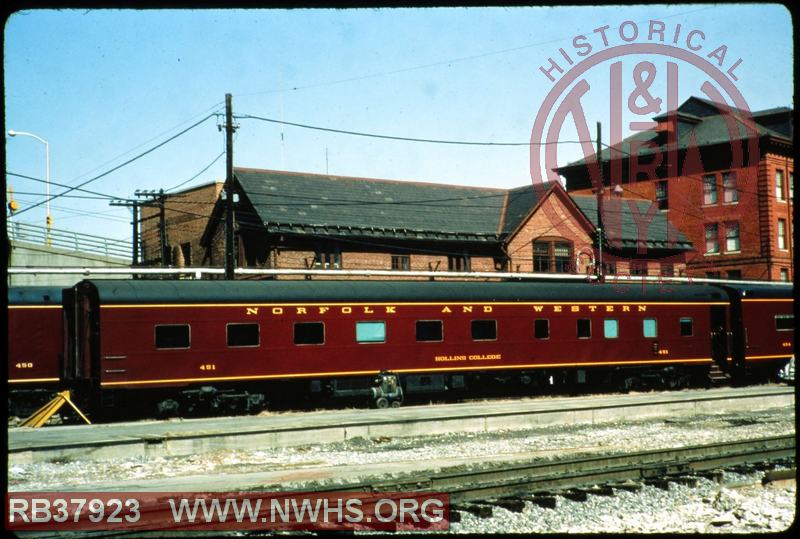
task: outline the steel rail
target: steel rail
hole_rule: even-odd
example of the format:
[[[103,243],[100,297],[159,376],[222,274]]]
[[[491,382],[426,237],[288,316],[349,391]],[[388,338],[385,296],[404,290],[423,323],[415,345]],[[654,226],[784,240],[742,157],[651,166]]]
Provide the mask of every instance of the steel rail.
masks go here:
[[[565,490],[603,484],[652,479],[678,474],[689,474],[739,465],[773,461],[796,457],[796,435],[788,435],[681,447],[555,460],[538,460],[527,463],[515,463],[495,468],[466,471],[447,471],[437,474],[416,475],[387,482],[364,482],[322,489],[318,492],[352,491],[357,492],[447,492],[452,503],[528,495],[536,492]]]
[[[410,477],[400,481],[382,482],[367,481],[304,491],[308,493],[345,492],[372,492],[378,496],[382,493],[395,492],[447,492],[450,496],[450,505],[474,501],[526,495],[544,491],[557,491],[611,483],[661,477],[673,474],[687,474],[726,467],[795,458],[795,435],[788,435],[700,445],[550,461],[508,465],[494,469],[457,472],[447,471],[439,474]],[[128,536],[163,537],[179,537],[182,530],[178,527],[173,530],[157,530],[147,531],[134,529],[115,532],[32,532],[25,535],[39,539],[54,537],[124,537]],[[216,531],[215,536],[239,535],[243,532]],[[143,512],[159,509],[143,507]],[[245,489],[239,492],[259,492]]]

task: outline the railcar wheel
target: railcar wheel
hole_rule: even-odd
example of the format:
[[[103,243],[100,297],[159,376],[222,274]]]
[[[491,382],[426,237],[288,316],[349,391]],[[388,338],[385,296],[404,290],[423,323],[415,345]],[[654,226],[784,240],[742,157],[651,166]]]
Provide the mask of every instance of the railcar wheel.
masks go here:
[[[375,400],[375,404],[376,408],[382,409],[390,407],[389,406],[389,402],[387,398],[383,397],[379,397],[379,398]]]
[[[623,393],[627,393],[631,391],[640,391],[644,385],[642,381],[639,377],[635,376],[630,376],[623,379],[620,384],[620,389]]]
[[[395,400],[391,402],[391,407],[393,408],[397,408],[401,407],[401,401],[397,400]]]

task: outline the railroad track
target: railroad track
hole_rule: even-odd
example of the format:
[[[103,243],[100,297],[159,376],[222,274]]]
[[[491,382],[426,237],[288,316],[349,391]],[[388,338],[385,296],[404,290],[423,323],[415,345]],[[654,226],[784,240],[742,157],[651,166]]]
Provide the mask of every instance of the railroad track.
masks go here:
[[[788,435],[692,446],[574,458],[513,464],[483,469],[415,475],[392,481],[365,481],[323,489],[315,489],[316,493],[337,492],[371,492],[378,497],[385,493],[409,493],[446,492],[450,496],[451,522],[458,522],[461,512],[468,512],[484,517],[492,516],[492,506],[503,507],[512,511],[522,511],[527,500],[544,507],[556,508],[555,494],[577,500],[585,500],[588,495],[612,495],[615,489],[638,490],[645,483],[667,489],[670,482],[695,485],[698,477],[721,476],[722,470],[760,464],[765,470],[771,464],[792,462],[796,453],[796,437]],[[36,532],[24,535],[38,539],[57,537],[177,537],[181,532],[177,529],[168,531],[121,530],[114,532],[84,532],[77,534],[66,532]],[[793,471],[777,473],[778,478],[794,477]],[[231,532],[238,537],[248,532]],[[228,532],[216,532],[212,535],[228,535]],[[264,532],[249,532],[253,536]]]
[[[413,407],[384,410],[347,410],[309,413],[210,419],[179,422],[166,421],[33,429],[13,428],[8,431],[9,465],[60,460],[102,460],[138,456],[147,457],[192,455],[213,450],[234,450],[256,446],[285,447],[346,441],[355,438],[403,437],[440,435],[455,432],[492,432],[500,430],[518,430],[556,424],[593,424],[619,420],[635,420],[682,416],[723,411],[729,408],[746,409],[794,405],[794,390],[786,387],[761,387],[754,388],[598,397],[587,397]]]
[[[344,487],[338,486],[330,491],[389,492],[448,492],[452,503],[512,497],[537,492],[565,491],[574,488],[605,484],[622,484],[626,482],[655,482],[660,479],[694,474],[750,464],[771,462],[794,458],[796,451],[796,435],[788,435],[710,444],[586,457],[512,464],[486,469],[417,475],[398,480],[386,482],[352,484]]]

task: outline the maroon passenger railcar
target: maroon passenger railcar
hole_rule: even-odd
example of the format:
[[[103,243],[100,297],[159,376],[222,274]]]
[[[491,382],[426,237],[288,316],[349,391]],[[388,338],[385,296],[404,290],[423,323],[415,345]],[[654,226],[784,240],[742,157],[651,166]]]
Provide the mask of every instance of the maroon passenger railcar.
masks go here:
[[[49,286],[10,286],[8,290],[7,333],[7,353],[9,414],[13,416],[24,416],[51,398],[59,384],[59,366],[63,348],[62,321],[62,292],[60,288]]]
[[[728,368],[732,333],[736,328],[731,317],[731,292],[712,285],[635,285],[503,282],[323,281],[84,281],[76,286],[65,304],[71,341],[63,375],[85,395],[91,395],[90,409],[146,406],[155,401],[162,411],[180,412],[204,400],[213,407],[252,408],[280,393],[371,397],[379,407],[400,402],[405,394],[473,387],[499,378],[537,385],[586,384],[614,381],[628,387],[650,380],[672,388],[705,378],[712,363]],[[787,360],[794,348],[779,345]]]
[[[788,285],[737,285],[723,285],[731,300],[730,319],[731,329],[728,343],[730,371],[739,377],[758,378],[771,377],[778,370],[785,365],[794,354],[794,310],[793,287]]]

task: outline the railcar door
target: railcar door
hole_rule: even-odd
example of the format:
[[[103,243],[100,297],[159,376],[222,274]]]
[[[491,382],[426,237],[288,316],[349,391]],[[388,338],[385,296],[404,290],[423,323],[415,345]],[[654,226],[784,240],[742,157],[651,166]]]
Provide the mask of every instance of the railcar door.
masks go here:
[[[711,351],[713,361],[721,367],[727,373],[728,343],[726,313],[726,307],[722,306],[712,306],[710,314],[711,338]]]
[[[77,336],[76,296],[74,288],[64,289],[62,297],[63,337],[63,351],[60,368],[60,380],[68,387],[73,387],[76,375],[77,341],[75,337]]]
[[[66,351],[63,370],[63,377],[68,386],[77,391],[80,400],[84,401],[92,396],[99,387],[98,355],[99,345],[98,310],[97,301],[93,299],[91,286],[82,283],[65,293],[65,321],[67,325],[66,330]]]

